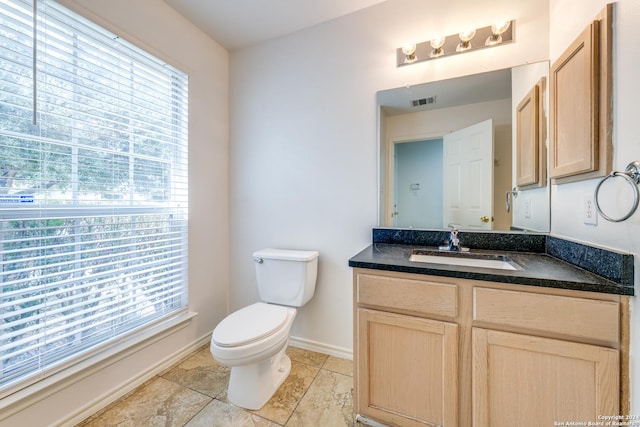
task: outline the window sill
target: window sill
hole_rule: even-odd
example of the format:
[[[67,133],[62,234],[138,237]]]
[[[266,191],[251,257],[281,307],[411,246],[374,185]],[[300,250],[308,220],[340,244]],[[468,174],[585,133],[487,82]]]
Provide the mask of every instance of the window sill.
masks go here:
[[[154,326],[139,332],[128,339],[120,342],[73,365],[0,399],[0,421],[13,415],[65,388],[103,369],[178,331],[188,326],[197,313],[192,311],[185,311]]]

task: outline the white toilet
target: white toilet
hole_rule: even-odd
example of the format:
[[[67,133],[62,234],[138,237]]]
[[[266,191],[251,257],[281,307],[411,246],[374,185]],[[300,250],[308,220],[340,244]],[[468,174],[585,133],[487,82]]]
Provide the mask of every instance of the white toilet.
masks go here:
[[[219,363],[231,367],[231,371],[227,399],[237,406],[254,410],[261,408],[271,397],[289,374],[291,367],[291,361],[285,353],[292,324],[297,312],[297,307],[301,307],[313,297],[316,285],[318,252],[274,249],[263,249],[252,254],[256,268],[257,283],[260,297],[263,302],[254,303],[231,314],[221,321],[213,331],[210,349],[212,355]]]

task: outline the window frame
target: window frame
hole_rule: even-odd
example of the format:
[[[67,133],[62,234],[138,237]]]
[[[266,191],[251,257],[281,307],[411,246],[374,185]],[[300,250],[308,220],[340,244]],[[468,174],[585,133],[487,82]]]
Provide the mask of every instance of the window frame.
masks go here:
[[[181,308],[162,316],[143,327],[135,329],[103,344],[83,350],[80,355],[72,360],[66,360],[43,373],[28,376],[24,381],[6,386],[0,387],[0,409],[16,406],[34,391],[36,395],[42,396],[42,390],[55,388],[73,378],[76,380],[89,374],[102,366],[106,366],[114,360],[124,357],[127,351],[144,346],[170,333],[176,329],[184,327],[195,314],[188,309],[188,247],[185,241],[183,245],[184,259],[183,287]],[[115,204],[103,207],[79,205],[51,205],[44,208],[30,204],[0,205],[0,222],[9,215],[12,220],[37,216],[41,218],[74,218],[103,212],[113,215],[165,214],[177,212],[172,202],[168,206],[135,205],[121,205]],[[179,152],[182,159],[181,163],[186,169],[188,158],[188,119],[186,119],[182,131],[185,138],[184,144]],[[183,234],[186,240],[188,232],[188,199],[186,195],[180,202],[184,225]],[[188,194],[188,175],[186,171],[177,184],[186,187],[180,190]],[[14,137],[39,139],[31,135],[13,133]],[[188,105],[188,85],[183,88],[187,93],[184,103],[186,116]],[[155,53],[150,53],[129,43],[133,48],[155,57]],[[1,130],[2,136],[12,137],[12,132]],[[106,32],[113,32],[99,24],[91,23]],[[131,163],[135,157],[129,152],[128,158]],[[61,5],[65,9],[83,19],[83,17]],[[87,370],[88,365],[93,367]]]

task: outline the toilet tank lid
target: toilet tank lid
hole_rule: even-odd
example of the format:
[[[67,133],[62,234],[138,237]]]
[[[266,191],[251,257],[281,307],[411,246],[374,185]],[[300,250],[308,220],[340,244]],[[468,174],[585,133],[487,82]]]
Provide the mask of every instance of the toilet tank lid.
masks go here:
[[[319,256],[319,251],[294,250],[276,249],[270,248],[266,248],[253,253],[253,258],[274,259],[286,260],[299,261],[311,261]]]

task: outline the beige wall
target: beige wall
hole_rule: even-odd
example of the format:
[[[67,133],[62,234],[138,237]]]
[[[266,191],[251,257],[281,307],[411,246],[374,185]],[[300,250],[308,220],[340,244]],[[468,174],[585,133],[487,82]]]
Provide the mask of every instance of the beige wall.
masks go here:
[[[231,238],[230,307],[235,309],[258,300],[251,253],[266,246],[320,250],[318,283],[315,297],[299,311],[292,331],[295,343],[350,357],[352,349],[352,288],[348,259],[371,242],[371,228],[377,225],[378,151],[376,91],[509,67],[548,59],[548,2],[544,0],[517,1],[507,0],[460,0],[443,7],[441,2],[433,0],[389,0],[364,10],[291,35],[230,53],[230,204]],[[454,34],[467,25],[483,26],[491,24],[497,14],[517,19],[517,43],[397,68],[395,62],[396,49],[407,40],[425,41],[438,32]]]
[[[79,1],[65,0],[61,2],[189,74],[189,180],[190,184],[189,235],[189,293],[190,309],[199,313],[185,327],[91,374],[39,401],[29,401],[30,406],[0,421],[0,426],[19,426],[72,425],[107,403],[122,391],[137,384],[153,369],[197,343],[207,339],[212,329],[227,312],[228,264],[228,53],[160,0],[99,0]],[[7,415],[9,410],[3,409],[3,415]]]

